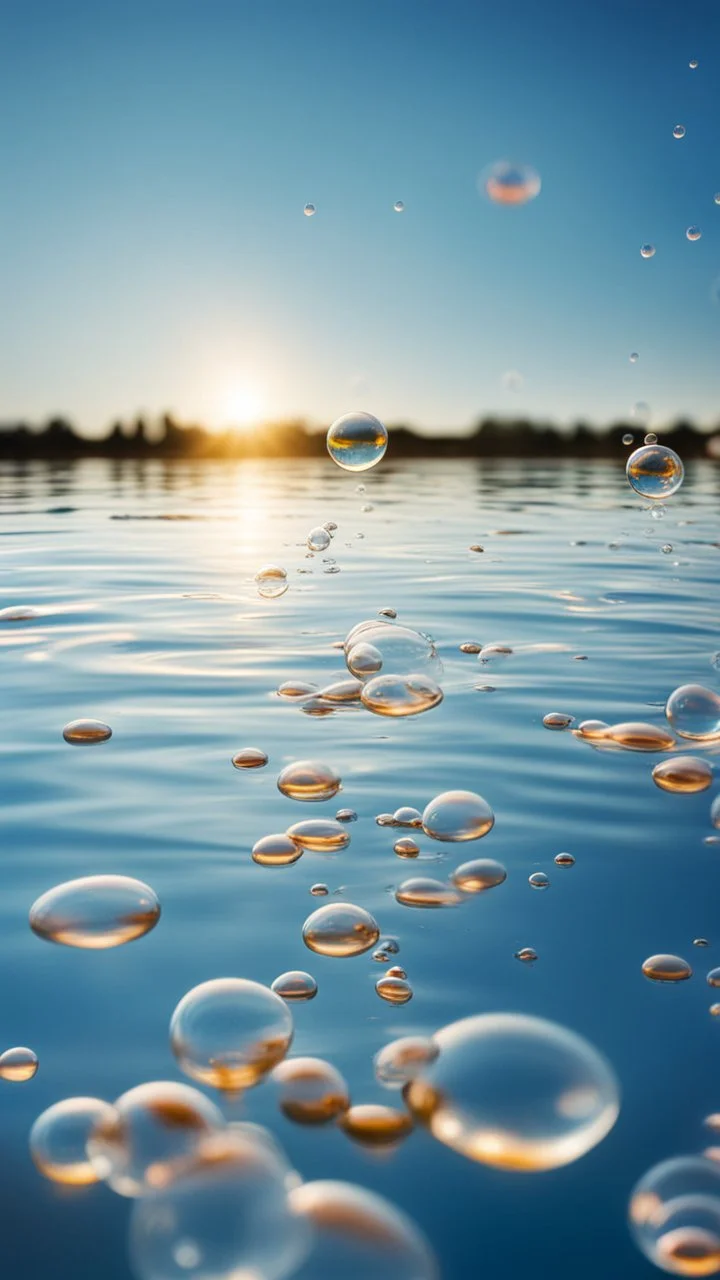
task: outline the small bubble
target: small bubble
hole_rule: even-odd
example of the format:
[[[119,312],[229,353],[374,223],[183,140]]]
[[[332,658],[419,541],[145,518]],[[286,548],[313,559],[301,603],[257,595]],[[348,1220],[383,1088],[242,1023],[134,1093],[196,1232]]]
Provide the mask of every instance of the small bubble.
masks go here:
[[[506,868],[498,861],[491,859],[476,859],[460,865],[452,874],[451,879],[456,888],[467,894],[473,894],[483,892],[504,882],[507,877]]]
[[[711,987],[720,987],[720,967],[717,967],[708,972],[706,980]]]
[[[534,963],[538,958],[538,954],[532,947],[524,947],[514,953],[514,958],[526,963]]]
[[[222,1090],[235,1091],[253,1086],[286,1055],[293,1036],[292,1018],[283,1000],[267,987],[250,980],[235,978],[219,978],[202,983],[187,992],[175,1009],[170,1024],[171,1048],[182,1071],[199,1082]]]
[[[532,888],[541,890],[549,887],[550,883],[549,877],[544,872],[537,872],[530,875],[528,881],[528,882]]]
[[[311,886],[309,891],[312,896],[328,896],[329,892],[329,889],[327,885],[323,883],[316,883]]]
[[[312,529],[308,535],[306,540],[306,544],[309,550],[313,552],[321,552],[329,547],[331,541],[330,534],[324,527],[320,526]]]
[[[645,259],[649,259],[655,256],[656,250],[654,245],[650,244],[642,244],[640,251],[641,256]]]
[[[710,1014],[714,1017],[720,1017],[720,1003],[713,1003],[709,1008]]]
[[[479,544],[474,544],[469,547],[469,551],[476,553],[484,553],[484,547]]]
[[[624,433],[622,437],[622,441],[623,445],[628,446],[632,445],[634,442],[634,436],[630,433]]]
[[[303,926],[302,934],[305,945],[314,952],[333,957],[347,957],[360,954],[369,950],[377,944],[380,932],[377,923],[368,911],[349,903],[327,905],[310,914]]]
[[[388,674],[374,677],[362,689],[361,700],[365,708],[376,714],[391,717],[406,717],[421,714],[439,705],[443,698],[443,692],[439,685],[428,676],[420,674],[401,676]]]
[[[264,767],[268,762],[268,756],[262,749],[249,747],[241,750],[232,757],[232,764],[237,769],[254,769]]]
[[[389,963],[390,957],[388,952],[381,948],[375,951],[372,956],[373,961],[383,964]]]
[[[664,544],[661,548],[661,552],[666,555],[671,554],[673,550],[672,544]]]
[[[87,1142],[96,1124],[103,1120],[114,1121],[115,1111],[108,1103],[94,1097],[72,1097],[59,1102],[46,1109],[33,1124],[29,1138],[30,1154],[39,1172],[52,1181],[73,1186],[91,1185],[100,1179],[87,1154]]]
[[[648,432],[644,438],[644,443],[646,446],[653,445],[657,444],[658,440],[657,434],[654,432]]]
[[[572,729],[573,735],[581,739],[594,740],[601,740],[605,737],[610,726],[599,720],[587,720],[580,723],[577,729]]]
[[[388,442],[388,433],[383,424],[371,414],[363,412],[348,413],[336,420],[328,430],[326,442],[328,451],[333,460],[344,469],[356,472],[366,470],[376,465],[385,454]]]
[[[674,691],[670,696],[666,705],[666,716],[672,727],[681,737],[702,741],[712,741],[720,737],[720,697],[713,691],[699,685],[684,685]]]
[[[348,652],[346,658],[347,665],[352,674],[359,678],[364,678],[376,675],[381,670],[383,663],[382,655],[376,647],[369,643],[360,642],[352,647]]]
[[[394,815],[387,813],[378,814],[375,819],[376,825],[383,827],[395,827],[395,822]]]
[[[255,577],[258,593],[261,597],[268,599],[278,598],[288,590],[287,571],[279,566],[267,565],[257,571]]]
[[[460,842],[478,839],[486,835],[494,825],[494,815],[488,803],[480,796],[471,792],[458,790],[443,793],[434,798],[426,807],[422,816],[422,823],[425,834],[434,839],[446,842]]]
[[[561,852],[556,855],[554,859],[554,863],[559,866],[565,868],[573,866],[575,863],[575,858],[570,852]]]
[[[659,954],[648,957],[643,963],[642,972],[648,978],[657,982],[675,982],[689,979],[692,975],[692,970],[689,964],[683,958],[670,954]]]
[[[574,716],[563,713],[554,712],[546,714],[543,718],[543,724],[545,728],[556,730],[562,730],[568,728],[574,721]]]
[[[428,877],[417,877],[406,880],[395,889],[395,897],[397,902],[410,907],[425,908],[435,908],[455,906],[461,901],[460,896],[450,885]]]
[[[482,645],[476,642],[465,642],[460,644],[459,651],[465,654],[479,654],[482,650]]]
[[[300,699],[305,698],[317,693],[317,686],[314,684],[297,680],[290,680],[284,682],[278,687],[277,692],[279,696],[289,699]]]
[[[699,227],[695,225],[687,227],[686,234],[687,239],[692,242],[698,241],[701,237],[702,233]]]
[[[295,970],[286,972],[278,976],[271,984],[271,990],[287,1002],[307,1001],[311,1000],[317,995],[318,985],[315,979],[308,972]]]
[[[37,1055],[29,1048],[23,1046],[8,1049],[0,1055],[0,1079],[10,1082],[25,1082],[31,1079],[36,1075],[39,1066]]]
[[[405,208],[404,202],[402,200],[398,200],[394,202],[393,208],[396,213],[400,213],[404,212]]]
[[[704,938],[695,938],[693,941],[693,945],[699,947],[709,947],[710,945],[709,941]]]
[[[674,139],[683,139],[686,133],[686,128],[681,124],[676,124],[672,131]]]
[[[400,1038],[389,1043],[374,1056],[374,1067],[376,1079],[382,1084],[391,1088],[401,1088],[438,1056],[438,1048],[430,1037],[413,1036]]]
[[[73,745],[89,745],[107,741],[112,735],[112,728],[100,721],[89,719],[80,719],[68,723],[63,730],[63,737],[65,741]]]
[[[330,520],[326,522],[322,527],[332,536],[337,530],[338,526],[335,522]]]
[[[479,176],[478,183],[480,187],[494,203],[506,206],[523,205],[536,198],[542,188],[540,176],[535,169],[528,165],[517,165],[503,160],[493,164]]]
[[[30,909],[29,924],[34,933],[47,941],[84,949],[108,949],[138,939],[153,929],[160,918],[160,904],[153,890],[144,882],[120,875],[102,875],[85,877],[55,886],[35,901]]]
[[[704,791],[712,784],[713,772],[711,765],[701,758],[689,756],[677,756],[659,763],[653,768],[652,777],[657,786],[664,790],[672,792],[689,793]]]
[[[415,840],[410,837],[402,837],[395,842],[393,846],[393,850],[399,857],[408,858],[416,858],[421,850]]]
[[[377,994],[384,1000],[393,1004],[404,1004],[410,1001],[413,995],[412,989],[406,980],[398,977],[392,977],[387,973],[377,980],[375,987]]]
[[[306,203],[304,207],[304,213],[306,217],[312,217],[316,212],[316,208],[314,204],[310,203]]]
[[[699,63],[697,59],[691,59],[688,64],[690,69],[694,70],[698,68]]]
[[[388,937],[381,940],[380,945],[384,951],[391,955],[399,955],[400,947],[397,939],[393,937]]]
[[[349,1137],[363,1145],[372,1146],[384,1146],[393,1144],[408,1136],[413,1128],[412,1117],[406,1112],[380,1104],[356,1104],[348,1109],[338,1120],[339,1125]]]
[[[306,802],[327,800],[335,796],[341,786],[341,779],[330,766],[311,760],[303,760],[291,763],[282,770],[277,781],[277,786],[281,793],[291,799]]]
[[[629,356],[629,362],[633,364],[637,363],[639,359],[639,353],[635,352],[631,352]]]
[[[276,833],[263,837],[254,844],[251,854],[252,860],[259,865],[266,866],[286,866],[295,862],[302,856],[303,850],[302,846],[285,833]]]
[[[349,1091],[344,1078],[332,1065],[322,1059],[310,1057],[289,1058],[275,1068],[271,1077],[272,1082],[280,1087],[280,1108],[285,1116],[296,1123],[311,1125],[325,1124],[341,1115],[350,1105]]]
[[[305,850],[316,852],[336,852],[348,846],[350,842],[350,835],[343,825],[335,819],[311,818],[294,824],[287,830],[287,834],[293,842]]]

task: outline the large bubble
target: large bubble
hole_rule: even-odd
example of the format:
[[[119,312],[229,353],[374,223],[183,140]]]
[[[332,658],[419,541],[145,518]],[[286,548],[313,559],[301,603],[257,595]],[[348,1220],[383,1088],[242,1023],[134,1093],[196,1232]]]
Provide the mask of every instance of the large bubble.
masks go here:
[[[638,1246],[653,1264],[670,1273],[688,1276],[708,1276],[720,1271],[720,1165],[715,1161],[701,1157],[680,1157],[667,1160],[651,1168],[634,1187],[629,1204],[629,1221],[631,1232]]]
[[[252,1087],[286,1055],[293,1036],[293,1020],[285,1002],[270,989],[250,980],[234,978],[219,978],[196,986],[183,997],[173,1013],[170,1026],[171,1046],[181,1068],[186,1074],[204,1084],[231,1091]]]
[[[357,624],[346,636],[343,647],[348,668],[355,675],[364,678],[372,677],[381,670],[384,675],[400,676],[425,675],[437,679],[442,672],[442,665],[433,641],[430,637],[412,629],[390,621],[383,621],[376,618]],[[358,651],[362,657],[363,662],[358,662]],[[371,652],[368,661],[368,648]]]
[[[628,458],[626,468],[627,479],[632,488],[645,499],[657,501],[671,497],[680,489],[684,478],[684,467],[681,459],[675,451],[663,445],[653,443],[644,445],[634,451]]]
[[[105,949],[118,946],[143,936],[157,924],[161,911],[160,904],[153,890],[143,882],[121,875],[101,875],[79,878],[54,887],[37,899],[30,909],[29,921],[32,929],[37,935],[51,942],[84,949]]]
[[[488,803],[480,796],[472,792],[458,790],[443,793],[435,797],[426,807],[422,816],[423,829],[427,835],[437,840],[447,842],[461,842],[478,839],[486,835],[494,825],[494,815]]]
[[[711,741],[720,738],[720,697],[715,692],[700,685],[688,684],[680,687],[671,694],[666,705],[666,716],[675,732],[687,739]]]
[[[336,1181],[308,1182],[292,1190],[290,1200],[293,1210],[311,1229],[312,1245],[309,1254],[292,1280],[431,1280],[438,1280],[439,1273],[436,1261],[428,1242],[413,1221],[384,1198],[359,1186]]]

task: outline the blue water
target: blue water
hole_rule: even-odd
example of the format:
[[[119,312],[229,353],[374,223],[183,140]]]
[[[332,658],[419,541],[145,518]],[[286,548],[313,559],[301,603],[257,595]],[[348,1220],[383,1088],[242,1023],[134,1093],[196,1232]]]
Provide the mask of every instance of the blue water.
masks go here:
[[[514,1009],[552,1018],[586,1035],[614,1064],[624,1093],[620,1119],[605,1141],[573,1166],[537,1175],[499,1172],[471,1163],[418,1130],[391,1154],[367,1153],[336,1130],[298,1129],[280,1115],[268,1084],[248,1093],[241,1113],[272,1128],[305,1178],[340,1177],[380,1190],[416,1217],[436,1247],[445,1280],[474,1276],[637,1277],[653,1274],[626,1234],[626,1203],[631,1186],[653,1161],[703,1147],[702,1117],[720,1107],[720,1020],[711,1019],[705,972],[720,962],[720,848],[706,843],[711,795],[663,794],[650,779],[655,756],[599,750],[541,725],[544,713],[563,710],[581,719],[664,721],[662,704],[676,685],[694,681],[719,689],[711,657],[720,646],[718,582],[720,468],[695,463],[662,521],[655,521],[625,484],[623,456],[615,464],[459,463],[393,465],[391,458],[359,480],[323,462],[212,464],[112,463],[5,466],[0,471],[0,606],[31,605],[37,619],[0,625],[4,699],[0,733],[2,1046],[31,1045],[41,1064],[32,1083],[1,1086],[2,1267],[17,1277],[128,1279],[125,1240],[129,1204],[100,1185],[80,1192],[52,1185],[36,1172],[27,1151],[27,1130],[44,1107],[72,1093],[112,1098],[142,1080],[180,1078],[168,1045],[168,1018],[185,990],[213,976],[242,975],[268,984],[286,968],[308,968],[318,980],[318,998],[295,1008],[295,1052],[326,1056],[345,1074],[355,1101],[397,1101],[373,1079],[373,1053],[395,1035],[432,1031],[461,1015]],[[354,624],[390,605],[403,623],[433,633],[444,663],[444,703],[424,716],[394,721],[359,710],[313,719],[274,694],[291,676],[324,684],[344,671],[336,644]],[[163,919],[147,938],[108,952],[84,952],[45,944],[28,929],[27,911],[38,894],[68,878],[100,872],[126,873],[151,883],[162,901]],[[314,814],[331,816],[337,804],[300,805],[281,796],[274,782],[283,763],[312,755],[337,767],[345,784],[338,803],[358,810],[349,848],[333,857],[309,853],[283,871],[257,867],[248,854],[256,838]],[[383,932],[397,936],[415,998],[401,1009],[385,1005],[373,990],[381,969],[368,955],[345,961],[310,955],[300,938],[316,880],[374,912]],[[450,786],[479,791],[495,809],[495,829],[478,845],[422,847],[438,861],[401,862],[374,816],[407,803],[418,807]],[[457,863],[478,854],[502,860],[508,882],[454,910],[426,912],[397,905],[391,889],[409,874],[445,875]],[[640,973],[646,955],[674,951],[694,964],[694,980],[674,987],[650,984]],[[108,744],[78,750],[62,741],[63,724],[85,715],[107,721],[115,731]],[[306,532],[329,519],[339,524],[330,554],[342,571],[327,575],[323,555],[306,559]],[[286,567],[291,588],[278,600],[259,599],[252,577],[268,561]],[[268,768],[243,775],[229,764],[233,752],[251,744],[269,752]],[[515,652],[483,663],[458,649],[467,640],[506,643]],[[538,894],[526,882],[535,869],[549,872],[552,887]],[[533,967],[512,958],[523,945],[540,954]],[[577,857],[570,871],[552,866],[561,849]]]

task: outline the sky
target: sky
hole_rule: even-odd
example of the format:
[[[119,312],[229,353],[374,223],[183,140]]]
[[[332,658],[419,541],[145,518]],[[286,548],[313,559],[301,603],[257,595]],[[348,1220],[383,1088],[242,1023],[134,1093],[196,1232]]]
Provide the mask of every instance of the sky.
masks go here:
[[[215,427],[300,416],[322,425],[355,408],[432,430],[466,429],[487,413],[602,424],[627,417],[636,401],[647,401],[658,425],[682,414],[708,426],[720,419],[720,203],[720,8],[715,0],[682,5],[664,0],[296,0],[0,0],[0,421],[39,421],[60,412],[94,435],[116,420],[168,412]],[[540,195],[522,208],[495,207],[478,189],[478,173],[501,158],[533,165],[543,178]],[[522,386],[508,390],[507,372],[522,374]],[[646,262],[638,250],[648,241],[658,252]],[[703,235],[692,244],[684,233],[694,223]]]

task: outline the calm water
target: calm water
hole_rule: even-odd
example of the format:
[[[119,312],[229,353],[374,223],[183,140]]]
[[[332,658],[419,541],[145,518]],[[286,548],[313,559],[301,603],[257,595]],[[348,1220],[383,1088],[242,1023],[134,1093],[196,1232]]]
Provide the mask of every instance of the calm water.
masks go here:
[[[720,468],[697,464],[659,522],[626,487],[623,456],[615,464],[385,464],[362,483],[326,463],[203,465],[86,462],[71,466],[4,467],[0,474],[0,606],[31,604],[41,617],[0,627],[4,704],[0,740],[2,1045],[30,1044],[41,1063],[32,1083],[2,1086],[2,1264],[9,1275],[125,1279],[128,1204],[101,1186],[79,1192],[56,1187],[37,1175],[27,1152],[27,1131],[41,1109],[71,1093],[112,1098],[145,1079],[181,1079],[168,1046],[169,1015],[187,989],[214,976],[239,975],[268,984],[285,969],[308,968],[320,985],[315,1001],[295,1007],[295,1052],[326,1056],[346,1075],[355,1101],[396,1101],[373,1078],[372,1055],[395,1035],[429,1032],[467,1013],[510,1010],[548,1016],[586,1035],[612,1060],[624,1090],[620,1120],[606,1140],[577,1164],[536,1176],[499,1172],[471,1163],[418,1132],[390,1155],[367,1154],[339,1131],[298,1129],[280,1115],[270,1086],[249,1093],[242,1114],[272,1127],[305,1177],[342,1177],[377,1189],[408,1210],[426,1228],[449,1280],[471,1276],[638,1277],[655,1274],[629,1240],[624,1219],[629,1189],[651,1162],[705,1146],[702,1116],[720,1109],[720,1020],[710,1018],[705,971],[720,963],[720,847],[704,844],[711,796],[664,794],[650,779],[657,756],[601,751],[541,725],[545,713],[664,723],[662,704],[676,685],[695,681],[717,689]],[[445,702],[415,719],[389,720],[361,710],[314,719],[274,695],[291,676],[324,684],[345,670],[334,644],[356,623],[389,605],[406,624],[433,633],[443,659]],[[101,872],[123,873],[150,882],[162,902],[163,920],[150,936],[116,950],[92,953],[44,944],[27,927],[28,908],[37,896],[63,879]],[[319,901],[308,890],[317,882],[375,913],[383,932],[396,935],[415,998],[402,1008],[383,1004],[373,989],[382,969],[368,955],[338,961],[309,953],[300,926]],[[481,843],[447,847],[419,838],[435,861],[407,862],[391,852],[398,833],[376,826],[375,815],[405,804],[419,807],[450,786],[479,791],[495,809],[496,827]],[[391,890],[408,874],[444,875],[474,855],[498,858],[508,867],[507,883],[453,911],[414,911],[395,903]],[[358,810],[349,848],[334,856],[309,853],[282,871],[257,867],[248,856],[257,838],[315,814],[330,817],[341,804]],[[337,767],[345,784],[337,803],[299,804],[281,796],[274,783],[282,764],[310,755]],[[689,959],[696,976],[680,986],[651,985],[640,973],[644,958],[667,950]],[[105,744],[78,750],[61,739],[64,723],[86,715],[109,722],[115,735]],[[252,576],[267,561],[286,567],[291,587],[281,599],[260,600]],[[305,559],[306,532],[330,519],[339,525],[329,552]],[[458,651],[463,641],[504,642],[516,651],[485,663]],[[229,760],[244,745],[268,751],[268,768],[241,774]],[[526,881],[538,869],[550,874],[550,890],[538,894]],[[525,945],[540,954],[533,967],[512,958]],[[570,870],[552,865],[561,849],[577,858]],[[323,555],[333,556],[342,572],[327,575]]]

